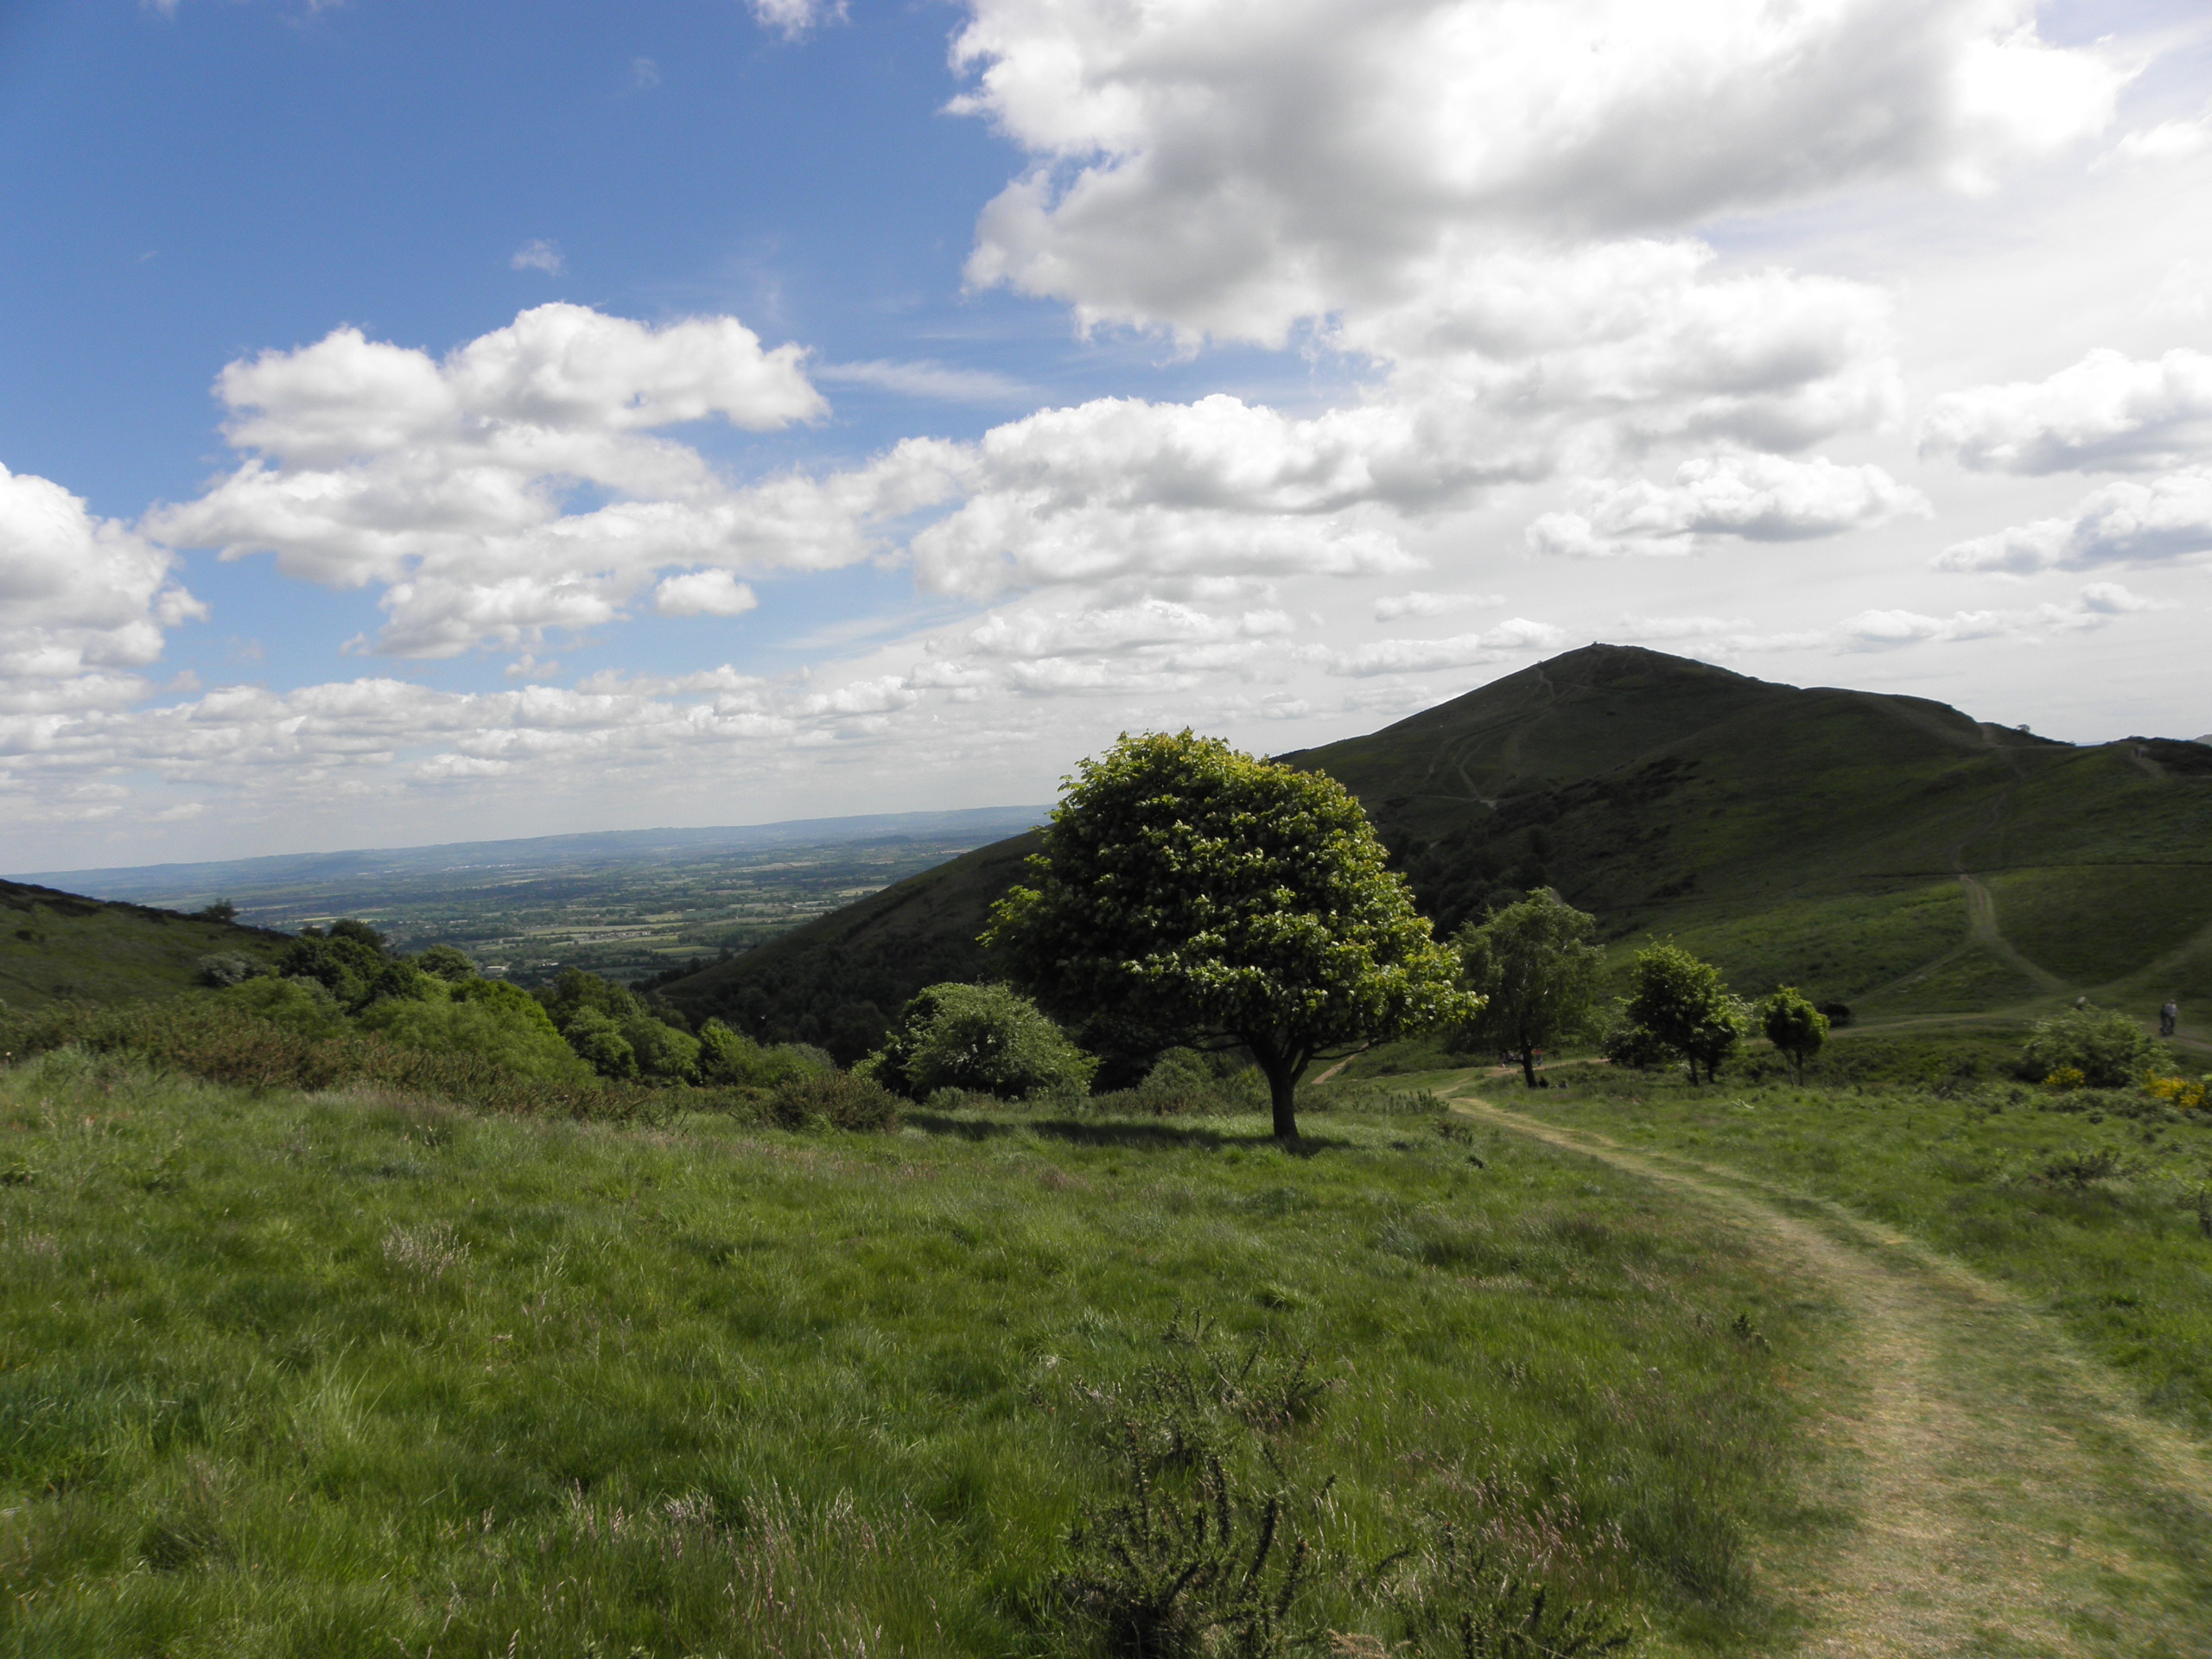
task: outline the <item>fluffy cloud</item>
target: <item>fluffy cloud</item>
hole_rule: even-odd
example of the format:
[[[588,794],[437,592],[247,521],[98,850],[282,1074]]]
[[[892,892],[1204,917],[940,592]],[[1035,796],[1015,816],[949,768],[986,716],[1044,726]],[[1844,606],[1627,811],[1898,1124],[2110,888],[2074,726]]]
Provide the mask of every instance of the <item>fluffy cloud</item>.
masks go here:
[[[2068,471],[2144,471],[2181,466],[2212,448],[2212,353],[2177,347],[2153,362],[2132,359],[2117,352],[2101,348],[2045,380],[1977,387],[1936,398],[1923,418],[1919,438],[1922,453],[1948,454],[1972,469],[2037,475]]]
[[[1217,617],[1183,604],[1153,599],[1135,605],[1068,613],[997,612],[959,642],[969,651],[984,657],[1036,658],[1182,647],[1282,635],[1294,631],[1290,619],[1279,611],[1248,612],[1235,617]]]
[[[1955,571],[2025,574],[2053,568],[2083,569],[2107,565],[2150,565],[2212,553],[2212,468],[2195,467],[2149,481],[2118,480],[2089,493],[2068,516],[2039,520],[1954,544],[1937,556],[1936,568]]]
[[[1930,510],[1921,493],[1899,484],[1878,466],[1846,467],[1820,458],[1797,462],[1773,455],[1738,454],[1684,461],[1671,486],[1641,480],[1582,480],[1576,487],[1577,511],[1543,514],[1529,527],[1526,541],[1536,551],[1567,556],[1678,555],[1693,551],[1700,537],[1726,535],[1758,542],[1793,541],[1827,536],[1879,524],[1904,514],[1927,514]]]
[[[149,513],[146,528],[167,542],[218,548],[226,560],[270,552],[287,574],[341,588],[382,584],[391,620],[378,645],[394,654],[448,657],[477,644],[532,645],[548,630],[601,624],[666,566],[823,567],[851,563],[873,550],[859,524],[872,490],[899,491],[885,474],[855,475],[833,492],[795,477],[734,490],[691,448],[655,434],[657,429],[714,417],[758,431],[818,416],[827,407],[804,376],[798,347],[766,348],[732,317],[695,319],[655,329],[574,305],[541,306],[440,359],[342,327],[311,346],[231,364],[218,381],[232,443],[254,454],[196,501]]]
[[[1942,177],[1975,188],[2007,157],[2050,150],[2106,127],[2125,73],[2090,53],[2050,49],[2035,37],[2032,0],[1828,0],[1785,8],[1751,0],[1655,7],[1638,0],[1185,1],[1135,6],[1123,0],[970,0],[973,16],[954,50],[977,85],[955,108],[984,117],[1031,154],[1033,166],[983,213],[969,276],[1069,301],[1082,317],[1279,342],[1294,322],[1402,302],[1447,245],[1570,241],[1664,232],[1877,179]]]
[[[1463,610],[1503,604],[1503,594],[1444,594],[1417,590],[1377,599],[1373,605],[1373,615],[1377,621],[1393,620],[1404,616],[1437,616],[1454,613]]]
[[[0,468],[0,711],[42,714],[79,708],[127,704],[151,689],[137,671],[160,658],[167,628],[206,614],[204,607],[170,579],[175,556],[120,524],[90,513],[85,502],[49,480]]]
[[[1563,628],[1516,617],[1485,632],[1434,640],[1395,639],[1380,641],[1344,652],[1324,652],[1321,658],[1329,674],[1359,677],[1463,668],[1494,662],[1513,654],[1560,649],[1570,638]]]
[[[664,578],[655,589],[654,609],[658,614],[672,616],[708,615],[732,618],[755,608],[759,600],[750,587],[736,582],[728,570],[709,569]]]
[[[1941,619],[1904,610],[1868,610],[1840,623],[1829,637],[1836,646],[1849,651],[1882,651],[1928,642],[1956,642],[1999,638],[2033,639],[2060,632],[2085,631],[2102,626],[2113,614],[2149,607],[2123,588],[2104,584],[2085,590],[2080,601],[2070,607],[2048,603],[2027,608],[1961,611]]]

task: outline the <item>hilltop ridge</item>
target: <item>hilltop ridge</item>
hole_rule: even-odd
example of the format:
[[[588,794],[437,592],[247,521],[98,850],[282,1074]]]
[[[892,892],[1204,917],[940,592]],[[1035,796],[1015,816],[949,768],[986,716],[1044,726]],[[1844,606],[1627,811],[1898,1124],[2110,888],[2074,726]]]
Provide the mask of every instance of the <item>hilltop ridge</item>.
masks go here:
[[[2025,1007],[2093,990],[2114,999],[2212,998],[2212,746],[2150,737],[2079,747],[1974,716],[1933,700],[1840,688],[1788,686],[1636,645],[1594,645],[1541,662],[1368,734],[1276,757],[1336,777],[1359,797],[1440,932],[1539,884],[1593,912],[1617,949],[1663,933],[1713,957],[1747,993],[1786,982],[1876,1013]],[[678,1004],[850,1053],[920,984],[992,972],[975,935],[1036,843],[1033,833],[995,844],[839,910],[765,946],[665,988]]]

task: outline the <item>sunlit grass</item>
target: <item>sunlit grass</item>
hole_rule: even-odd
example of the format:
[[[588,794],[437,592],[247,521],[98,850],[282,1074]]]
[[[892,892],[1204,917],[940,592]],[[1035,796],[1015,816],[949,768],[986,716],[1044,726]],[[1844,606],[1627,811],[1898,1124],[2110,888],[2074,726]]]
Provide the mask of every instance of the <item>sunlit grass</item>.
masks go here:
[[[1314,1524],[1338,1573],[1330,1617],[1360,1630],[1356,1570],[1447,1523],[1513,1564],[1627,1619],[1655,1653],[1769,1651],[1781,1617],[1753,1567],[1763,1539],[1821,1535],[1830,1521],[1800,1507],[1803,1421],[1826,1384],[1834,1314],[1725,1231],[1578,1160],[1421,1116],[1317,1117],[1300,1154],[1275,1147],[1258,1117],[1145,1122],[966,1111],[925,1114],[894,1136],[785,1135],[698,1116],[654,1128],[474,1116],[382,1095],[245,1095],[61,1052],[0,1076],[0,1650],[19,1655],[995,1653],[1052,1650],[1060,1641],[1046,1594],[1078,1513],[1112,1478],[1090,1395],[1155,1362],[1170,1323],[1209,1322],[1225,1353],[1261,1340],[1312,1353],[1326,1395],[1283,1449],[1310,1490],[1335,1479]]]

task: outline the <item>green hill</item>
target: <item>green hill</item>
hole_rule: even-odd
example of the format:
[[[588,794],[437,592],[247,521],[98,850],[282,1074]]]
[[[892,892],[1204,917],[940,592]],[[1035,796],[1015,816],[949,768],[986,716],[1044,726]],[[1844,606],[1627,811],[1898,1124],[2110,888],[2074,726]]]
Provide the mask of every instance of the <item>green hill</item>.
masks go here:
[[[1531,667],[1373,734],[1280,758],[1336,776],[1358,794],[1432,918],[1447,932],[1496,900],[1546,883],[1597,915],[1618,948],[1668,933],[1722,964],[1738,990],[1755,994],[1784,982],[1876,1016],[2045,1007],[2082,994],[2126,1006],[2212,1001],[2212,746],[2145,737],[2080,747],[1980,721],[1931,700],[1842,690],[1790,688],[1642,648],[1594,645]],[[931,981],[989,972],[974,935],[1036,841],[1026,836],[986,848],[838,911],[772,944],[667,987],[680,1005],[736,1018],[754,1030],[857,1053],[906,995]]]
[[[38,886],[0,880],[0,1001],[21,1007],[73,999],[103,1002],[172,994],[199,983],[198,963],[205,956],[231,954],[265,962],[290,943],[287,935],[204,917],[125,903],[99,900]]]

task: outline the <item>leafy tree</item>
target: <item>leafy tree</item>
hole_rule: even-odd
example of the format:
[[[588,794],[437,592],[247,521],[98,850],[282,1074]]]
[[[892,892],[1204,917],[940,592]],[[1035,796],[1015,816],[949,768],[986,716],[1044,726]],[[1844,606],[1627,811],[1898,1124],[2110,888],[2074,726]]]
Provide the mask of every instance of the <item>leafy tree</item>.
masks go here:
[[[2039,1080],[2069,1066],[2080,1071],[2087,1086],[2096,1088],[2126,1088],[2154,1066],[2161,1055],[2158,1045],[2133,1018],[2118,1010],[2082,1007],[2037,1021],[2024,1050],[2024,1057]]]
[[[1486,1001],[1464,1030],[1478,1045],[1510,1049],[1519,1056],[1527,1087],[1536,1086],[1534,1053],[1586,1033],[1594,1020],[1603,951],[1588,942],[1596,925],[1595,917],[1571,907],[1548,888],[1537,888],[1520,901],[1492,912],[1484,923],[1465,926],[1452,942],[1460,957],[1464,984]]]
[[[435,944],[427,948],[413,959],[413,965],[423,972],[449,983],[459,983],[476,978],[476,969],[474,963],[466,954],[451,945]]]
[[[237,907],[233,902],[225,899],[219,899],[193,914],[198,918],[226,923],[233,921],[237,914]]]
[[[634,1056],[639,1071],[645,1076],[677,1081],[697,1082],[702,1046],[696,1038],[641,1011],[621,1022],[620,1029]]]
[[[1758,1006],[1757,1013],[1761,1029],[1777,1049],[1789,1057],[1796,1081],[1802,1085],[1804,1066],[1822,1046],[1829,1031],[1829,1019],[1793,987],[1783,986],[1770,994]]]
[[[709,1019],[701,1027],[697,1037],[700,1046],[699,1068],[702,1078],[707,1084],[736,1087],[773,1088],[788,1078],[827,1073],[836,1069],[832,1058],[822,1051],[802,1044],[781,1044],[766,1047],[719,1020]]]
[[[291,1033],[313,1039],[342,1034],[350,1026],[341,1003],[319,982],[311,978],[264,976],[245,981],[217,994],[220,1000]]]
[[[1648,1033],[1651,1041],[1686,1058],[1693,1083],[1698,1080],[1700,1065],[1711,1081],[1740,1039],[1745,1021],[1743,1009],[1727,990],[1718,969],[1671,943],[1650,946],[1638,953],[1634,962],[1634,988],[1624,1010],[1630,1026]]]
[[[942,1087],[1009,1097],[1086,1090],[1096,1064],[1029,999],[1003,985],[945,983],[927,987],[906,1003],[885,1046],[856,1067],[898,1092],[918,1100]]]
[[[354,1008],[370,999],[370,985],[386,964],[382,937],[364,923],[345,918],[334,923],[328,931],[308,926],[280,956],[276,967],[281,976],[312,978],[324,985],[341,1002]]]
[[[373,1002],[359,1016],[359,1027],[402,1045],[429,1052],[478,1057],[519,1075],[548,1083],[572,1083],[588,1079],[592,1070],[556,1031],[543,1009],[524,991],[496,982],[477,981],[490,995],[468,995],[471,985],[448,989],[429,976],[419,976],[428,990],[416,998],[391,998]]]
[[[602,1077],[619,1080],[634,1078],[639,1074],[636,1053],[614,1020],[594,1007],[584,1006],[575,1008],[559,1031],[573,1052]]]
[[[1294,1089],[1313,1060],[1331,1049],[1355,1050],[1405,1032],[1470,1015],[1473,1001],[1456,988],[1456,959],[1435,941],[1357,800],[1334,779],[1256,759],[1187,732],[1122,737],[1104,757],[1083,760],[1044,833],[1044,851],[1029,861],[1034,887],[1016,887],[995,907],[984,942],[1009,953],[1019,977],[1051,1011],[1082,1019],[1100,1012],[1152,1030],[1162,1047],[1178,1040],[1246,1046],[1268,1080],[1275,1135],[1295,1139]]]

